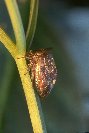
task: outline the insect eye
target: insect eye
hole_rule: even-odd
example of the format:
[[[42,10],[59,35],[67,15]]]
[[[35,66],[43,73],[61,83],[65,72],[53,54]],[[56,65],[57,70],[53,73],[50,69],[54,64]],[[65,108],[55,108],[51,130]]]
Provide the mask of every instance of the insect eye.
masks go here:
[[[34,51],[31,50],[26,56],[27,61],[28,59],[28,69],[30,70],[31,74],[32,83],[34,80],[35,84],[35,85],[37,89],[37,91],[42,98],[47,96],[50,92],[54,86],[54,85],[56,81],[57,74],[57,70],[54,59],[52,55],[49,50],[50,49],[42,49]]]

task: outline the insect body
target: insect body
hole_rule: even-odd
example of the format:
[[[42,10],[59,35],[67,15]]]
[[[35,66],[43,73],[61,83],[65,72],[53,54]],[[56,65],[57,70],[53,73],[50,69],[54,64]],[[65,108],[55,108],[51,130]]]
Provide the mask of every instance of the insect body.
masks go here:
[[[32,50],[26,54],[26,58],[28,63],[28,68],[31,73],[31,76],[32,82],[34,81],[37,88],[37,90],[39,94],[41,97],[45,97],[49,94],[53,87],[56,81],[57,73],[56,65],[55,64],[52,54],[51,54],[49,49],[39,49],[41,50],[32,51]]]

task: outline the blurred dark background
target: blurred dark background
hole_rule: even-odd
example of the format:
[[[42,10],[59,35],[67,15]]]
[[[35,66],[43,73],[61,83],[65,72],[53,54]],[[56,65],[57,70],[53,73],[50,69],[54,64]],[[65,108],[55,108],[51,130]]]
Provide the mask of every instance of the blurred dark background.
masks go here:
[[[58,71],[58,75],[56,83],[50,95],[45,99],[41,100],[42,108],[47,129],[48,133],[82,133],[89,132],[89,1],[87,0],[39,0],[39,10],[37,26],[36,31],[33,42],[30,49],[46,48],[51,47],[55,61]],[[26,103],[22,87],[17,68],[14,61],[11,56],[0,42],[0,133],[33,133],[31,123],[29,123],[29,117]],[[14,35],[10,20],[4,1],[0,0],[0,25],[7,33],[12,39],[15,43]],[[23,23],[25,31],[26,32],[28,22],[29,10],[29,0],[17,0]]]

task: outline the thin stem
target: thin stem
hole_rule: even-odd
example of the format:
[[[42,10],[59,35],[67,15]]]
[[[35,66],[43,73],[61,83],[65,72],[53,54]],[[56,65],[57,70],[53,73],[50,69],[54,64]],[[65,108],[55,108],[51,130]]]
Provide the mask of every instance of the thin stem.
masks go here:
[[[34,36],[35,31],[37,22],[38,10],[39,5],[38,7],[39,3],[39,0],[30,0],[30,8],[29,19],[27,31],[26,35],[27,49],[28,49],[29,45],[30,47]]]
[[[16,50],[17,52],[15,44],[13,42],[5,32],[0,28],[0,40],[8,50],[14,58],[16,55]]]
[[[33,128],[34,133],[43,133],[44,131],[44,125],[42,125],[43,123],[41,117],[40,111],[38,107],[38,103],[37,103],[33,87],[32,86],[31,80],[30,77],[28,70],[28,69],[25,58],[21,58],[22,56],[22,54],[18,54],[18,51],[14,45],[14,44],[11,40],[0,27],[0,40],[8,50],[11,54],[15,60],[17,65],[18,69],[21,79],[25,95],[28,107],[29,113],[31,120]]]
[[[9,13],[13,28],[16,40],[16,44],[19,51],[19,53],[23,53],[24,50],[25,52],[26,43],[25,36],[23,28],[23,24],[22,23],[21,18],[18,7],[16,1],[17,0],[5,0],[6,5]]]
[[[32,86],[31,80],[30,77],[28,70],[28,69],[25,58],[21,58],[25,55],[25,50],[26,42],[24,34],[23,27],[21,19],[17,5],[16,0],[5,0],[6,4],[11,20],[12,24],[16,39],[16,48],[15,46],[11,40],[9,38],[3,31],[2,29],[1,32],[2,35],[0,39],[1,39],[1,41],[12,55],[16,62],[17,66],[19,72],[23,87],[27,103],[30,117],[31,119],[32,124],[34,133],[44,133],[45,131],[44,132],[44,128],[42,121],[40,111],[38,107],[38,103],[37,103],[33,87]],[[32,33],[31,31],[30,36],[33,36],[33,32]],[[4,33],[5,37],[3,37],[3,35]],[[33,22],[34,21],[30,22],[33,23]],[[34,9],[35,11],[35,6]],[[30,27],[31,29],[31,24]],[[34,24],[33,27],[34,29]],[[33,29],[32,31],[34,31]],[[32,40],[32,37],[31,38]]]
[[[27,66],[25,61],[24,58],[18,59],[16,57],[15,61],[16,59],[16,63],[18,68],[22,83],[24,90],[25,95],[27,103],[30,116],[33,128],[34,133],[43,133],[44,131],[41,118],[40,115],[40,114],[37,103],[33,87],[32,86],[31,80],[29,74],[28,69],[27,71]]]

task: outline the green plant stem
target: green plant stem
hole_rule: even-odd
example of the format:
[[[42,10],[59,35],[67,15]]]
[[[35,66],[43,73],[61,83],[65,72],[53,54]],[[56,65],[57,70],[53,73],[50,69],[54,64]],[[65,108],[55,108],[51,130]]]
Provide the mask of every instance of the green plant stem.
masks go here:
[[[12,56],[14,58],[15,58],[17,49],[14,43],[13,42],[5,32],[0,28],[0,40],[8,50]]]
[[[31,45],[35,32],[37,22],[38,10],[39,0],[30,0],[30,8],[29,19],[28,26],[26,34],[27,50],[28,50],[29,46],[31,46]]]
[[[31,80],[28,72],[25,60],[22,58],[22,60],[21,58],[19,62],[17,58],[16,61],[17,65],[20,75],[21,79],[25,94],[27,103],[30,116],[33,128],[34,133],[43,133],[43,127],[41,119],[39,109],[38,111],[38,106],[37,104],[35,95],[34,90],[32,86]]]
[[[38,103],[37,103],[33,87],[32,86],[31,80],[30,77],[28,70],[28,69],[25,58],[21,58],[25,55],[25,44],[26,46],[25,38],[23,30],[22,22],[20,16],[18,8],[15,0],[11,1],[13,0],[5,0],[6,4],[11,20],[12,24],[16,39],[16,47],[15,45],[10,39],[4,32],[5,31],[1,30],[1,35],[0,40],[8,50],[11,54],[15,60],[17,65],[18,70],[19,72],[23,87],[26,99],[29,112],[29,113],[31,120],[34,133],[43,133],[44,131],[43,123],[41,117],[40,111],[38,107]]]
[[[9,13],[13,28],[16,40],[16,44],[18,48],[19,52],[19,53],[23,53],[25,51],[26,43],[24,31],[23,26],[21,19],[21,18],[18,7],[16,1],[17,0],[5,0],[5,1],[7,8],[7,9]]]
[[[13,43],[10,39],[4,32],[1,28],[0,30],[0,40],[8,50],[14,58],[16,62],[19,72],[23,87],[27,103],[30,117],[31,119],[32,124],[34,133],[42,133],[44,132],[44,128],[42,124],[43,124],[41,119],[41,115],[39,109],[38,110],[38,105],[36,99],[33,87],[32,86],[31,80],[30,77],[28,70],[28,69],[25,58],[21,58],[22,56],[22,54],[18,54],[18,50],[17,49],[16,50],[14,45]],[[12,52],[14,52],[13,49],[13,48],[15,49],[15,53]]]

